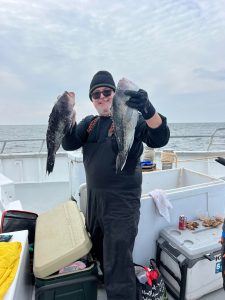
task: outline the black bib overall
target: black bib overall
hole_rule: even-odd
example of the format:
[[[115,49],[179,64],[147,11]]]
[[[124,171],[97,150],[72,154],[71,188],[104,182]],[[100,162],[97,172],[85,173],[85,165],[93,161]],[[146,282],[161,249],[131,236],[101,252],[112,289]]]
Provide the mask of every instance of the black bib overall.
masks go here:
[[[88,139],[83,148],[83,155],[86,174],[88,199],[87,208],[87,228],[91,235],[93,245],[93,249],[103,269],[104,275],[104,279],[108,300],[136,300],[136,282],[132,258],[132,254],[134,243],[138,228],[142,178],[141,171],[138,161],[133,160],[129,158],[123,171],[116,174],[116,170],[115,166],[117,151],[115,136],[111,135],[103,138],[94,142]]]

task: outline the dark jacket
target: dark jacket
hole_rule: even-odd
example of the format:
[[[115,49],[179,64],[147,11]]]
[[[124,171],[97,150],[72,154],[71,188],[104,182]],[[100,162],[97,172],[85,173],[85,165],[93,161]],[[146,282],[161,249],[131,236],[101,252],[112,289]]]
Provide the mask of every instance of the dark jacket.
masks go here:
[[[116,158],[118,151],[117,142],[115,136],[111,131],[112,121],[111,117],[97,117],[96,123],[90,132],[90,126],[93,122],[94,116],[88,116],[82,120],[79,124],[75,125],[71,133],[68,134],[64,137],[62,145],[64,149],[69,151],[79,149],[82,145],[83,149],[83,158],[86,174],[86,180],[89,188],[97,188],[104,189],[108,186],[118,189],[132,189],[141,187],[142,181],[142,177],[140,164],[140,160],[143,150],[143,142],[150,147],[155,148],[162,147],[168,142],[170,134],[165,117],[161,116],[162,120],[162,124],[158,128],[154,129],[149,128],[146,122],[140,114],[136,127],[133,145],[129,151],[125,166],[121,172],[117,173],[116,170]]]
[[[83,146],[86,142],[95,142],[100,140],[108,136],[108,131],[112,123],[111,117],[100,117],[93,129],[89,134],[87,131],[90,123],[95,116],[91,115],[84,118],[79,124],[75,124],[71,132],[66,135],[63,140],[62,145],[65,150],[69,151],[76,150]],[[170,136],[170,133],[165,116],[160,115],[162,119],[162,124],[157,128],[153,129],[149,128],[142,116],[140,115],[135,131],[134,143],[129,153],[129,157],[133,156],[138,159],[141,155],[143,151],[143,147],[142,142],[143,142],[148,146],[153,148],[157,148],[162,147],[167,144]]]

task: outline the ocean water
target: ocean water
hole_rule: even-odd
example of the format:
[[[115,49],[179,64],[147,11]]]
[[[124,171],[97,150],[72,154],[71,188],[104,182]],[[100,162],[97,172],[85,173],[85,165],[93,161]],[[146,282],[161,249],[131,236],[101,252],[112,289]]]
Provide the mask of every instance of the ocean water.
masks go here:
[[[171,133],[171,137],[169,143],[162,149],[179,150],[194,150],[198,151],[207,150],[208,145],[210,140],[210,136],[214,133],[217,128],[225,128],[225,123],[173,123],[169,125]],[[33,152],[40,151],[42,144],[42,140],[45,140],[46,135],[47,125],[0,125],[0,153],[2,152],[2,148],[4,144],[3,140],[9,140],[12,142],[7,142],[3,153],[22,152]],[[218,136],[215,140],[218,142],[222,142],[225,143],[225,129],[218,132]],[[215,146],[210,149],[212,150],[225,150],[225,145],[221,146]],[[30,142],[20,141],[14,142],[11,140],[26,140],[29,139],[40,139],[37,141],[28,141]],[[46,151],[46,142],[43,143],[42,151]],[[199,136],[197,137],[189,137],[191,136]]]

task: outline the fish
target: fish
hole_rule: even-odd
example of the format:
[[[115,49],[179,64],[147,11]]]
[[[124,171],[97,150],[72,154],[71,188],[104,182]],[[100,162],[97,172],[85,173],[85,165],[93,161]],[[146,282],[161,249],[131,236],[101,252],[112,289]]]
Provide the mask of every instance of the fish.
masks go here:
[[[124,91],[129,90],[138,91],[139,89],[135,84],[126,78],[122,78],[118,82],[114,97],[113,96],[113,101],[111,109],[111,116],[113,121],[114,131],[118,146],[118,153],[116,159],[116,172],[122,171],[126,163],[127,157],[134,140],[135,129],[139,116],[139,114],[137,110],[127,106],[125,101],[128,101],[130,97],[125,95]]]
[[[46,131],[47,156],[46,169],[46,173],[49,175],[53,170],[55,162],[55,157],[58,150],[62,142],[63,137],[72,130],[73,124],[73,108],[75,104],[75,92],[69,92],[65,91],[62,95],[58,97],[57,101],[53,107],[51,112],[49,116],[47,132]]]

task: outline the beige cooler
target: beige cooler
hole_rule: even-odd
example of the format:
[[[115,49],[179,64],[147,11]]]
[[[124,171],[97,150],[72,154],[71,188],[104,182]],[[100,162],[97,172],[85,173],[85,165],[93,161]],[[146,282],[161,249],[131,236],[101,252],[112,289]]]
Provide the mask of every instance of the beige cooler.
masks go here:
[[[33,271],[36,278],[44,278],[56,272],[60,269],[70,264],[84,256],[91,250],[92,244],[88,233],[86,230],[83,216],[78,207],[75,201],[71,201],[63,202],[63,203],[45,213],[39,215],[37,219],[35,237],[34,262]]]

